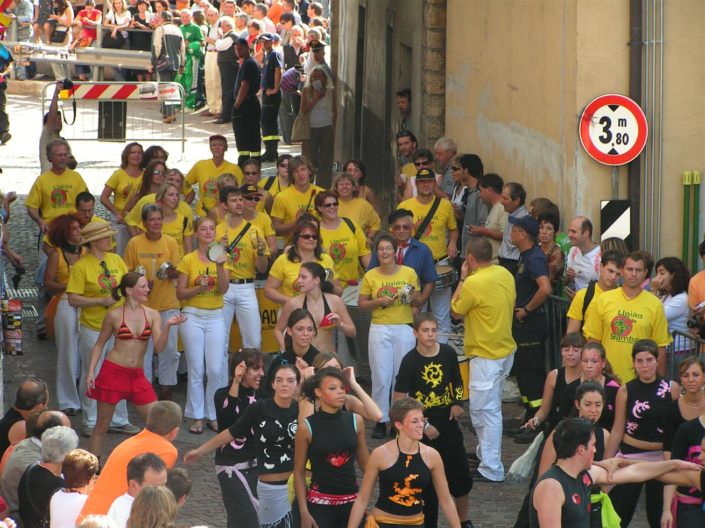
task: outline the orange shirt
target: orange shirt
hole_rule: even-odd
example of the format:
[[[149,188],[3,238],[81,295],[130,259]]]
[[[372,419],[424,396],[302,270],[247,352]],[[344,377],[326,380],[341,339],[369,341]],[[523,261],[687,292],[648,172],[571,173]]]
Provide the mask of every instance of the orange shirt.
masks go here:
[[[87,515],[106,515],[113,501],[118,497],[126,493],[128,488],[127,477],[127,465],[135,456],[149,452],[154,453],[161,457],[167,468],[172,468],[176,463],[178,456],[177,448],[163,437],[145,429],[136,435],[120,443],[111,453],[93,489],[89,495],[77,521],[81,522]]]
[[[688,303],[691,309],[695,309],[696,306],[705,300],[705,271],[701,271],[693,276],[689,282],[688,293]]]

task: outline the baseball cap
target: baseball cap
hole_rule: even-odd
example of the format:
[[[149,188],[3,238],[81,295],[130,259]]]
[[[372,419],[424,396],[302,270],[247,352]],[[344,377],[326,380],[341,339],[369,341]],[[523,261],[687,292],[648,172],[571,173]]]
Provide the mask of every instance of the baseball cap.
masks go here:
[[[249,44],[246,38],[239,38],[235,40],[235,44],[237,45],[241,45],[249,48]]]
[[[310,50],[315,51],[320,50],[325,48],[326,44],[322,42],[317,40],[314,40],[310,42],[309,46]]]
[[[240,187],[240,191],[242,195],[247,195],[258,194],[259,192],[258,188],[254,185],[250,184],[245,184]]]
[[[272,41],[273,39],[273,37],[271,33],[263,33],[259,35],[258,39],[264,41]]]
[[[427,169],[420,169],[416,174],[416,181],[423,180],[435,180],[435,175],[431,170]]]
[[[530,215],[527,215],[520,218],[509,216],[509,222],[524,230],[530,235],[537,238],[539,231],[539,225],[537,220]]]

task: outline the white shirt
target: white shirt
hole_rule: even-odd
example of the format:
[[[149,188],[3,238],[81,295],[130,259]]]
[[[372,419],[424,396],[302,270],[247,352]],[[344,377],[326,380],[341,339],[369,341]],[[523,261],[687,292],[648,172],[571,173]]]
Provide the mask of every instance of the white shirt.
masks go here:
[[[567,260],[567,268],[572,268],[575,272],[575,291],[586,288],[591,280],[598,280],[601,255],[601,248],[599,244],[586,254],[582,254],[581,250],[577,247],[573,247],[569,252]]]
[[[50,502],[50,528],[75,528],[77,518],[83,507],[89,495],[76,492],[71,492],[60,490],[53,495]]]
[[[134,498],[127,493],[115,499],[109,509],[107,516],[120,528],[126,528]]]

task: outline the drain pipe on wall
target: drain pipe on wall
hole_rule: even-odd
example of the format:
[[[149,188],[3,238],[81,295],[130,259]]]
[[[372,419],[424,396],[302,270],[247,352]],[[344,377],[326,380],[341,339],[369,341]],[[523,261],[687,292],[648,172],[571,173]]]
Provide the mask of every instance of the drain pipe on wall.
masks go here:
[[[692,175],[691,171],[683,171],[682,175],[683,191],[683,215],[682,238],[682,260],[686,267],[689,260],[690,240],[690,230],[689,228],[691,220],[690,213],[690,191],[692,183]]]
[[[699,227],[700,217],[699,207],[700,203],[700,195],[701,173],[699,170],[692,171],[693,193],[693,238],[692,236],[693,246],[690,269],[691,273],[691,276],[697,272],[700,259],[698,250],[700,235]]]
[[[641,106],[642,96],[642,71],[643,23],[642,19],[643,15],[642,0],[630,0],[630,11],[629,22],[630,26],[629,55],[629,97]],[[640,204],[639,199],[641,191],[641,157],[637,156],[633,161],[628,164],[628,198],[631,202],[630,229],[634,247],[629,249],[637,249],[640,245]]]

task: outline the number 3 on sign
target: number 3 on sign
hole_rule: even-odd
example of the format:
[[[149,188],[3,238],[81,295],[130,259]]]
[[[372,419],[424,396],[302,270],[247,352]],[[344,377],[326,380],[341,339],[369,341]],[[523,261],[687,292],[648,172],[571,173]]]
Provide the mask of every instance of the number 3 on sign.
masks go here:
[[[591,102],[585,109],[580,120],[580,138],[584,148],[595,160],[608,165],[620,165],[628,163],[638,156],[646,142],[647,132],[647,126],[645,116],[637,104],[629,98],[616,94],[609,94],[598,98]]]

